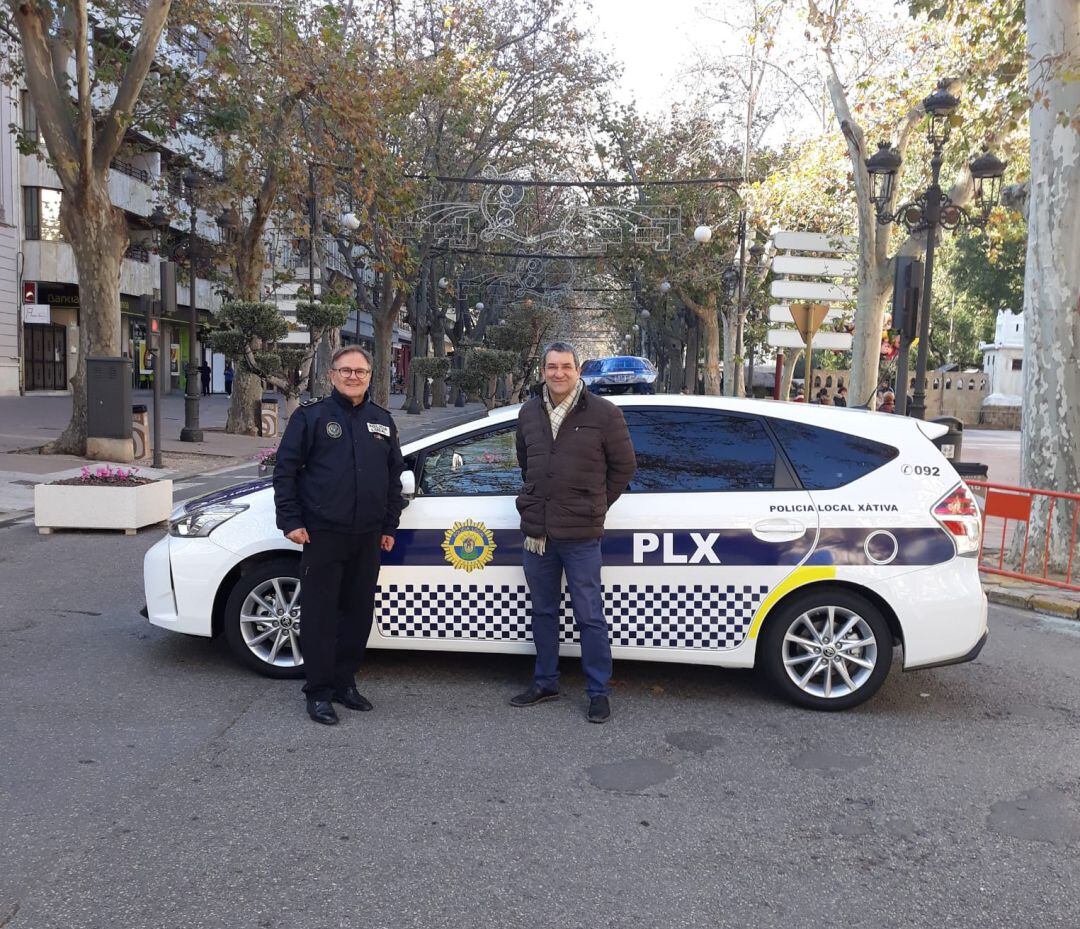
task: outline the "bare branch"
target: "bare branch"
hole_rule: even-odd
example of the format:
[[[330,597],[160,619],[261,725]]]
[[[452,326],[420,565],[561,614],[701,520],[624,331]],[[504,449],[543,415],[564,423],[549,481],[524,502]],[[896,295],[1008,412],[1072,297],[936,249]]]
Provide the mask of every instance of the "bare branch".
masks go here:
[[[156,53],[158,44],[166,23],[172,0],[148,0],[135,49],[128,63],[112,105],[102,124],[100,132],[94,146],[94,167],[96,171],[105,171],[118,150],[131,119],[133,110]]]

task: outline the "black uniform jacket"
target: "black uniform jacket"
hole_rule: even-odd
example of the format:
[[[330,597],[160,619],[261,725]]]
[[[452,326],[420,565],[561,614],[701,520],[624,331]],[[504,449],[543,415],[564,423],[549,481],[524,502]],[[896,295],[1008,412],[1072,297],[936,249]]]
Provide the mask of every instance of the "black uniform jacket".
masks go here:
[[[278,449],[273,479],[277,526],[286,533],[298,528],[360,534],[380,529],[382,534],[394,535],[403,506],[400,479],[404,466],[396,428],[389,411],[366,399],[356,406],[335,390],[330,397],[304,404],[292,414]]]

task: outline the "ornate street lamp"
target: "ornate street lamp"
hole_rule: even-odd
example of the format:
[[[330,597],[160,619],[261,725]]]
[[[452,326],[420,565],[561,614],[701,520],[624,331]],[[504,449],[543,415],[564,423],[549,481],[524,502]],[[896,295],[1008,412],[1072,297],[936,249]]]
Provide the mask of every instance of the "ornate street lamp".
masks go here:
[[[696,227],[694,233],[694,238],[696,242],[703,245],[708,244],[711,240],[713,232],[711,228],[707,225],[703,224]]]
[[[925,394],[932,282],[938,229],[954,229],[964,223],[980,228],[986,224],[999,195],[1006,164],[987,150],[969,165],[974,187],[974,198],[979,210],[970,212],[952,201],[940,188],[940,172],[943,161],[943,147],[951,132],[952,121],[959,104],[959,99],[948,91],[949,81],[943,79],[934,92],[922,102],[929,119],[927,138],[932,148],[930,185],[921,196],[889,212],[895,178],[901,163],[900,155],[885,143],[865,162],[871,183],[871,197],[879,224],[901,223],[912,233],[925,233],[927,237],[924,275],[918,324],[918,346],[915,381],[910,411],[907,406],[909,340],[902,336],[897,368],[897,411],[918,418],[925,417]]]
[[[198,380],[199,366],[197,361],[198,343],[198,331],[196,291],[197,287],[197,258],[199,249],[197,239],[197,213],[196,192],[204,183],[202,176],[189,166],[182,178],[187,194],[190,216],[190,224],[187,253],[189,270],[189,357],[186,369],[185,410],[185,422],[180,434],[180,440],[187,442],[203,442],[203,433],[200,427],[199,405],[200,397]]]
[[[878,151],[866,161],[866,167],[870,177],[870,198],[879,216],[891,201],[895,179],[902,162],[901,156],[886,140],[879,143]]]
[[[659,288],[660,292],[665,295],[670,291],[672,286],[670,282],[665,279],[660,283]]]

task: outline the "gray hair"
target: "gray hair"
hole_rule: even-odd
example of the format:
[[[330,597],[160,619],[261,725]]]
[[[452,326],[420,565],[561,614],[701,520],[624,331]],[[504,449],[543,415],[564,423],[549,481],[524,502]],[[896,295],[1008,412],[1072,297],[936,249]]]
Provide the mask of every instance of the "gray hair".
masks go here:
[[[339,348],[332,354],[330,365],[332,369],[335,366],[339,359],[348,354],[353,353],[359,353],[365,358],[370,368],[374,366],[372,355],[368,350],[358,345],[347,345]]]
[[[576,369],[581,367],[578,355],[575,348],[567,342],[563,341],[553,341],[544,348],[541,358],[541,367],[545,367],[548,354],[552,352],[563,353],[571,353]]]

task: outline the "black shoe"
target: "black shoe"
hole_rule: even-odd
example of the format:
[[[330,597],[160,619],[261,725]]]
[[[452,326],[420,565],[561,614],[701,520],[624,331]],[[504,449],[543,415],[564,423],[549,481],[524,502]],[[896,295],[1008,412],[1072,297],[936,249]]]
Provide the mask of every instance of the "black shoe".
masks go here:
[[[604,723],[610,718],[611,712],[609,698],[603,695],[598,695],[590,698],[587,716],[588,721],[592,723]]]
[[[339,719],[333,707],[332,703],[328,700],[319,700],[307,698],[307,710],[308,714],[312,720],[318,723],[326,725],[334,725],[338,723]]]
[[[350,709],[360,711],[371,711],[374,705],[359,693],[355,685],[352,685],[343,690],[340,690],[333,693],[332,700]]]
[[[544,702],[556,700],[559,698],[559,692],[555,690],[544,689],[534,684],[526,691],[511,698],[510,705],[517,707],[525,707],[535,705]]]

